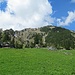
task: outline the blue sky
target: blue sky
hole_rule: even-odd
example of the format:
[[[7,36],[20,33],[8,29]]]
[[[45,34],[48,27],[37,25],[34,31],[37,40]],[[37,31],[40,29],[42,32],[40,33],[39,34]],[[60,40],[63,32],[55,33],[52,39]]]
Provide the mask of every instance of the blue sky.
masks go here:
[[[73,3],[71,0],[49,0],[49,2],[51,2],[53,9],[54,13],[55,12],[52,16],[58,18],[64,17],[68,16],[68,13],[66,12],[71,11],[73,11],[71,12],[75,11],[75,0],[74,1]],[[71,30],[75,30],[75,21],[73,22],[67,26],[63,26],[66,28]]]
[[[54,12],[55,10],[55,14],[52,16],[60,18],[64,16],[65,16],[69,15],[66,13],[69,11],[74,11],[75,9],[75,3],[71,3],[71,0],[49,0],[49,2],[51,2],[53,9]]]
[[[0,10],[5,12],[5,9],[7,5],[7,1],[3,1],[5,2],[1,2],[0,5]]]
[[[10,29],[11,28],[15,30],[20,30],[25,28],[32,27],[32,28],[44,26],[46,25],[50,25],[61,26],[71,30],[75,30],[75,0],[35,0],[37,1],[33,0],[32,1],[31,3],[31,0],[22,0],[25,2],[23,2],[20,0],[14,1],[16,0],[1,0],[0,3],[0,28],[6,29]]]

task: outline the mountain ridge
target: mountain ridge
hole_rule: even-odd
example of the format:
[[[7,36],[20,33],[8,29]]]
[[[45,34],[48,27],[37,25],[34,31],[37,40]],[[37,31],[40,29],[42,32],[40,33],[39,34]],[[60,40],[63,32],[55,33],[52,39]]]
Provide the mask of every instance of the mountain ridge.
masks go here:
[[[51,46],[56,48],[59,49],[74,49],[75,47],[75,32],[73,31],[71,31],[67,29],[60,27],[48,25],[49,26],[46,26],[38,28],[28,28],[18,31],[17,30],[15,31],[11,29],[2,31],[1,29],[0,32],[0,37],[1,35],[0,40],[1,38],[0,42],[3,48],[3,45],[7,44],[7,46],[17,48],[32,48],[37,47],[35,48],[47,47],[51,47]]]

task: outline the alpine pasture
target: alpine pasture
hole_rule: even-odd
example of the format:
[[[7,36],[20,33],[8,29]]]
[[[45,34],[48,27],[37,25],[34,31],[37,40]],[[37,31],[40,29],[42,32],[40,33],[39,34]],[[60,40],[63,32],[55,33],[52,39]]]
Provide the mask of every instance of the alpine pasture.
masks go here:
[[[47,49],[43,49],[39,48],[39,49],[34,48],[30,49],[32,48],[21,49],[17,49],[5,48],[1,48],[0,51],[0,75],[75,75],[75,50],[60,50],[52,51]]]

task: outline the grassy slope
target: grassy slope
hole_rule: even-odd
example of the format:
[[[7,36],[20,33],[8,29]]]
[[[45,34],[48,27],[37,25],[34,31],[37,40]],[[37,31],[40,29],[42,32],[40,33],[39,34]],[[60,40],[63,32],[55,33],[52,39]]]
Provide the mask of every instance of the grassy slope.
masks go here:
[[[74,50],[68,51],[51,51],[44,49],[25,49],[23,50],[19,49],[21,50],[15,49],[17,50],[13,49],[0,49],[0,75],[75,75],[75,52]]]

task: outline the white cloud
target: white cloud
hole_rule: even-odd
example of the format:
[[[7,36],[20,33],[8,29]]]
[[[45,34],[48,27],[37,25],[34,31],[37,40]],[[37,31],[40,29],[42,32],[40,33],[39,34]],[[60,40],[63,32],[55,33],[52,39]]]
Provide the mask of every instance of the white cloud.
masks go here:
[[[53,23],[54,21],[54,20],[51,16],[50,18],[50,14],[52,14],[52,7],[50,3],[49,4],[48,0],[6,0],[8,1],[7,4],[6,12],[4,12],[0,11],[0,28],[6,29],[13,28],[14,30],[18,30],[19,29],[20,30],[26,28],[31,27],[35,28],[33,27],[38,27]],[[12,13],[14,14],[11,14]]]
[[[70,11],[68,11],[68,16],[66,18],[58,19],[57,20],[59,26],[66,26],[75,21],[75,10],[74,12]]]
[[[71,3],[75,3],[75,0],[71,0]]]

